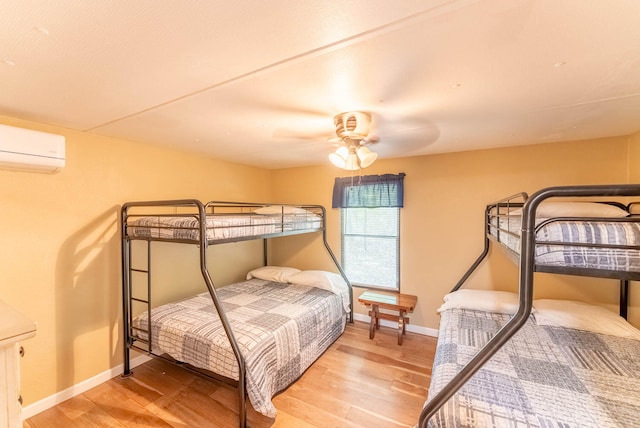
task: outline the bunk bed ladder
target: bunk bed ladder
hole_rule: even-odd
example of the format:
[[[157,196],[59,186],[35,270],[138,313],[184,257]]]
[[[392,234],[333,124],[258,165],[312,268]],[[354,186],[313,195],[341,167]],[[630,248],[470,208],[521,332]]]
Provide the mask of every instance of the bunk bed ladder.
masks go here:
[[[147,321],[147,330],[137,329],[147,334],[148,339],[144,340],[138,337],[135,340],[139,342],[146,343],[149,355],[152,351],[153,347],[153,339],[151,333],[151,315],[152,311],[151,298],[151,242],[146,240],[147,248],[147,264],[146,269],[140,269],[134,268],[129,265],[129,294],[131,302],[130,307],[136,302],[146,304],[147,308],[147,312],[149,315]],[[145,275],[147,279],[146,295],[146,299],[133,296],[132,275],[134,273],[139,273]],[[130,329],[134,329],[131,326],[132,320],[129,320]],[[130,309],[129,313],[132,315],[133,311]]]
[[[122,377],[128,377],[132,375],[130,364],[130,346],[132,346],[134,341],[132,322],[134,302],[145,304],[147,312],[149,315],[147,322],[147,330],[140,329],[138,330],[147,333],[147,340],[136,337],[135,341],[147,344],[147,353],[152,354],[151,316],[150,316],[152,308],[151,301],[151,242],[146,240],[147,248],[147,263],[145,269],[135,268],[132,267],[132,260],[131,241],[125,238],[123,231],[122,261],[123,263],[123,314],[125,338],[124,349],[124,368]],[[138,273],[146,275],[146,298],[138,297],[134,297],[133,292],[133,273]]]

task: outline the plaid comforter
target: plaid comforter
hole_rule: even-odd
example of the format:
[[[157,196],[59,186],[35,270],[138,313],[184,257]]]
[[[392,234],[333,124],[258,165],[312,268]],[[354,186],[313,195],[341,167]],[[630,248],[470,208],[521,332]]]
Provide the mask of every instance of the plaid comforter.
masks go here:
[[[571,246],[571,243],[582,243],[611,246],[616,245],[640,246],[640,222],[624,221],[570,221],[558,220],[543,225],[537,228],[536,233],[537,244],[535,249],[536,263],[541,265],[562,266],[620,271],[640,272],[640,249],[626,249],[607,247]],[[520,253],[520,238],[508,233],[500,232],[498,240],[516,253]],[[519,235],[521,227],[521,216],[500,219],[500,227],[513,233]],[[492,236],[498,236],[497,228],[491,227]],[[549,245],[544,242],[561,242],[565,245]],[[537,224],[546,219],[537,219]]]
[[[570,329],[536,325],[530,320],[508,343],[455,394],[431,420],[428,426],[465,428],[486,427],[531,427],[552,428],[591,427],[595,428],[636,427],[640,425],[640,341]],[[510,316],[462,309],[452,309],[443,312],[429,395],[434,396],[508,320]]]
[[[236,238],[256,236],[299,230],[316,229],[322,227],[322,218],[310,213],[308,214],[264,215],[253,214],[239,215],[211,215],[206,217],[206,233],[208,241],[224,240]],[[199,219],[195,216],[183,215],[185,216],[149,216],[139,218],[127,225],[127,232],[131,237],[156,238],[175,240],[199,241]]]
[[[271,401],[272,396],[294,382],[344,331],[346,319],[342,296],[320,288],[251,279],[247,281],[220,288],[217,292],[246,363],[246,383],[248,396],[255,410],[269,417],[275,417],[276,410]],[[154,352],[163,352],[178,360],[232,379],[238,379],[238,365],[212,301],[208,293],[203,293],[194,297],[153,309],[151,318]],[[147,340],[147,320],[148,316],[146,312],[134,319],[134,330],[141,339]]]

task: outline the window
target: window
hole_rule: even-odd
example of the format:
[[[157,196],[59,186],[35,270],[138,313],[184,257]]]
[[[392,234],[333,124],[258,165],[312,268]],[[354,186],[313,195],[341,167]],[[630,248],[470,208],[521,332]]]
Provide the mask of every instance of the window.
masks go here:
[[[341,210],[342,236],[342,264],[349,279],[353,284],[389,288],[399,291],[399,229],[400,221],[399,217],[400,209],[396,207],[381,207],[377,208],[345,208]]]
[[[403,205],[403,181],[405,174],[395,175],[377,175],[343,178],[336,178],[333,195],[333,208],[341,208],[342,265],[348,278],[353,284],[399,290],[400,253],[399,249],[400,209]]]

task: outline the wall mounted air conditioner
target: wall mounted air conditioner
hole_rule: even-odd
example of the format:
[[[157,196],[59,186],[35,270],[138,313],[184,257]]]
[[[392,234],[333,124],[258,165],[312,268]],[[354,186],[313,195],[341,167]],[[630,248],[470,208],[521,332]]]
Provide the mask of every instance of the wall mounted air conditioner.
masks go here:
[[[56,172],[65,166],[65,140],[64,136],[26,129],[9,126],[0,124],[0,168],[23,170],[29,170],[43,172]]]

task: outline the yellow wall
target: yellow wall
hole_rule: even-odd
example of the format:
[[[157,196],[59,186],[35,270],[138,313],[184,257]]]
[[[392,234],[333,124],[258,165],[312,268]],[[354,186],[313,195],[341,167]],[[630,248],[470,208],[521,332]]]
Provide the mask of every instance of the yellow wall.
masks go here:
[[[269,171],[200,157],[196,155],[2,117],[0,123],[65,135],[67,142],[67,166],[56,175],[0,170],[0,238],[0,299],[38,321],[38,335],[25,343],[26,355],[22,362],[23,394],[26,405],[46,397],[122,363],[120,248],[117,211],[124,201],[178,198],[268,201],[322,204],[328,208],[328,241],[340,257],[339,212],[330,208],[334,177],[347,175],[330,165]],[[521,191],[532,192],[544,186],[567,184],[589,184],[640,181],[640,134],[629,137],[385,160],[378,160],[365,174],[406,172],[406,207],[402,210],[401,261],[401,291],[418,295],[420,299],[411,323],[437,329],[438,319],[435,311],[445,294],[482,249],[482,213],[487,202]],[[556,296],[615,305],[618,297],[614,281],[539,275],[536,297]],[[300,236],[272,242],[271,262],[309,269],[334,269],[322,245],[320,236]],[[165,280],[181,280],[185,288],[170,291],[179,295],[202,285],[197,274],[197,259],[189,253],[196,249],[160,245],[156,252],[158,259],[172,262],[159,267]],[[260,262],[259,243],[238,243],[213,248],[214,281],[220,285],[243,277],[243,269],[227,269],[229,258],[247,267]],[[489,261],[471,278],[470,287],[515,288],[517,269],[500,251],[492,251]],[[632,287],[632,322],[640,327],[640,294]],[[364,308],[356,303],[356,311],[364,314]]]
[[[414,324],[436,329],[439,321],[436,311],[446,294],[481,252],[483,243],[483,215],[486,204],[522,191],[532,193],[543,187],[561,185],[628,183],[629,178],[628,163],[633,147],[636,164],[640,165],[640,136],[575,142],[548,144],[385,160],[378,160],[362,174],[405,173],[405,207],[401,211],[401,292],[418,295],[419,301],[411,320]],[[323,166],[274,170],[272,177],[274,200],[289,202],[301,201],[331,206],[332,185],[336,176],[348,176],[348,172],[333,167],[328,163]],[[617,281],[543,274],[536,274],[535,298],[551,297],[566,298],[617,306],[618,290]],[[492,250],[489,259],[469,280],[467,287],[517,290],[517,267],[499,250]],[[333,267],[320,248],[288,241],[274,243],[273,263],[306,268],[320,266],[329,270]],[[340,251],[339,210],[328,208],[328,241],[339,256]],[[631,295],[633,299],[630,321],[640,327],[640,293],[632,284]],[[366,313],[365,308],[355,298],[355,312]],[[635,181],[640,180],[640,174],[632,167]],[[363,289],[355,289],[356,297]]]
[[[118,219],[119,207],[125,201],[180,198],[265,201],[270,199],[270,171],[214,160],[180,152],[2,117],[0,123],[64,135],[66,139],[67,165],[60,173],[52,174],[0,170],[0,298],[38,322],[37,336],[23,343],[27,353],[22,360],[22,392],[26,405],[35,402],[122,363],[120,247]],[[159,252],[170,252],[162,267],[167,274],[181,279],[183,287],[202,285],[197,274],[197,258],[183,255],[192,251],[160,248]],[[225,264],[217,262],[213,280],[225,284],[246,274],[225,269]],[[214,247],[217,254],[245,260],[243,243]],[[175,267],[176,263],[183,267],[194,266],[185,279]]]
[[[628,138],[629,142],[628,171],[629,181],[631,183],[640,183],[640,132],[639,132],[632,135]]]

